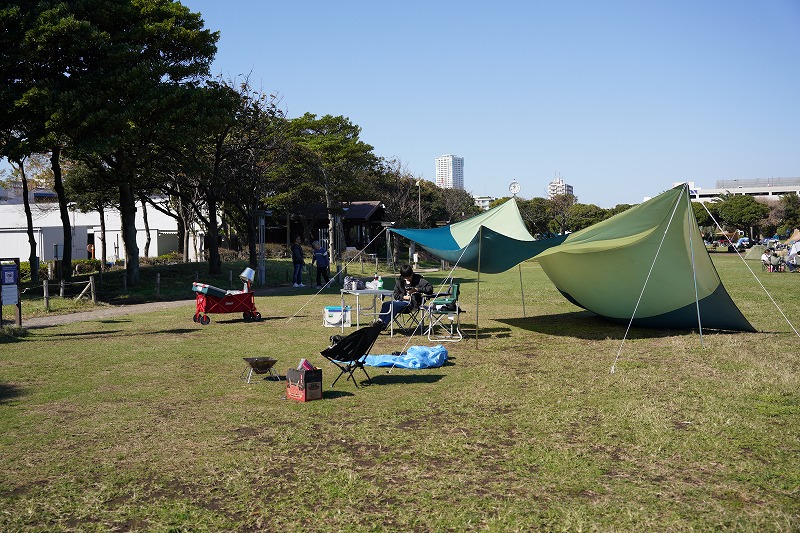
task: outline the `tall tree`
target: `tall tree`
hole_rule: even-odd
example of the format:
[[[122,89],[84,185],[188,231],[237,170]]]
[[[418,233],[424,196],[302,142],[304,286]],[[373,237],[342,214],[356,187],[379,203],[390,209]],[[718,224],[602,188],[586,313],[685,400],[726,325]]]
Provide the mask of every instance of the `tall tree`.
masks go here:
[[[763,204],[756,201],[752,196],[743,195],[725,194],[716,207],[720,217],[725,224],[729,226],[729,229],[747,229],[748,236],[752,239],[754,238],[754,230],[769,213],[769,208]]]
[[[283,180],[280,170],[287,158],[289,150],[286,135],[287,122],[282,111],[277,107],[278,97],[252,90],[246,80],[239,85],[235,121],[232,135],[227,140],[229,156],[225,168],[227,186],[224,190],[224,208],[240,233],[246,236],[250,267],[255,268],[257,264],[257,228],[259,212],[263,210],[265,197],[291,189],[291,185]]]
[[[550,200],[540,197],[535,197],[525,201],[520,201],[520,213],[530,233],[536,236],[545,237],[550,236],[549,221],[550,223]]]
[[[452,223],[464,220],[479,213],[480,209],[476,206],[472,196],[469,192],[458,189],[450,189],[436,188],[438,202],[434,205],[440,208],[441,214],[436,217],[440,220],[448,220]]]
[[[585,204],[575,203],[567,210],[567,224],[570,230],[574,232],[583,229],[599,222],[606,218],[607,211],[593,204]]]
[[[569,208],[577,202],[577,198],[571,194],[564,194],[562,195],[556,195],[551,198],[549,206],[550,210],[549,214],[551,219],[549,226],[554,233],[564,233],[570,229],[568,225]]]
[[[204,29],[201,17],[173,0],[83,0],[79,2],[43,0],[36,2],[7,2],[0,13],[0,20],[11,25],[11,30],[0,38],[7,40],[17,39],[12,58],[0,60],[0,75],[11,89],[0,95],[1,103],[13,102],[14,115],[9,120],[17,129],[0,126],[0,131],[11,129],[38,151],[50,150],[56,189],[62,204],[62,222],[65,228],[64,275],[70,275],[69,219],[63,197],[60,158],[62,151],[93,166],[98,177],[117,187],[129,285],[136,285],[140,279],[135,220],[137,194],[148,187],[158,145],[181,134],[185,124],[193,119],[184,90],[204,80],[216,49],[217,35]]]
[[[92,170],[84,164],[78,163],[72,165],[65,181],[65,192],[70,201],[75,203],[76,208],[83,212],[96,211],[100,219],[100,234],[99,239],[101,243],[101,271],[106,269],[108,258],[108,253],[105,215],[108,208],[115,207],[118,196],[114,187],[107,185],[102,187],[102,181],[97,178]]]
[[[305,161],[315,161],[314,169],[317,182],[321,184],[324,192],[325,205],[328,211],[329,235],[335,235],[335,217],[343,202],[350,200],[360,179],[379,162],[373,152],[373,148],[359,139],[361,128],[354,124],[347,117],[326,115],[319,118],[313,114],[307,113],[290,121],[289,132],[294,143],[302,147],[307,155]],[[334,239],[330,238],[331,257],[336,257],[339,250],[334,248]],[[339,247],[343,243],[336,243]]]
[[[800,196],[793,194],[786,194],[781,196],[779,203],[779,207],[781,211],[780,218],[780,223],[778,226],[778,231],[787,236],[796,228],[800,228]]]

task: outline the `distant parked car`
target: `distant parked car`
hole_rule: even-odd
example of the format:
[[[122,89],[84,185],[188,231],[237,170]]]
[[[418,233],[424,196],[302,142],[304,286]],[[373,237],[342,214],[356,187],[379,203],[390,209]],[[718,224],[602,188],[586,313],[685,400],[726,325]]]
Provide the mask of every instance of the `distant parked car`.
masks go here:
[[[740,251],[751,247],[751,243],[749,238],[747,237],[742,237],[737,240],[736,245],[736,249]]]

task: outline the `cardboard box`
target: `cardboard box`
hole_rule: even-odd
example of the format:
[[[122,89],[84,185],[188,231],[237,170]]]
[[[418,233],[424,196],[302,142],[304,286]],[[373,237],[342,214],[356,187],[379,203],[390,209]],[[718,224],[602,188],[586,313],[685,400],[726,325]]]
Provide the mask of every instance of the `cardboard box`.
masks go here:
[[[323,325],[326,327],[334,327],[341,328],[344,321],[344,327],[351,327],[351,306],[344,306],[344,313],[341,306],[326,306],[323,310]]]
[[[302,370],[288,369],[286,376],[286,381],[287,385],[286,394],[287,399],[303,402],[322,399],[322,369],[306,370]]]

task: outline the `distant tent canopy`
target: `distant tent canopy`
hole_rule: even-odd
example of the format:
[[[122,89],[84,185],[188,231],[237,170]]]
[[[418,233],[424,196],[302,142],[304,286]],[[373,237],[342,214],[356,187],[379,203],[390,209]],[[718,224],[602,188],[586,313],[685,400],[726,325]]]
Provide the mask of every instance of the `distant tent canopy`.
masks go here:
[[[523,261],[535,257],[553,283],[566,298],[577,305],[609,319],[628,322],[633,316],[633,324],[645,327],[692,328],[699,327],[728,330],[755,331],[727,293],[706,250],[690,205],[688,186],[683,184],[631,209],[576,233],[537,241],[528,233],[513,199],[493,209],[464,221],[445,227],[425,230],[397,229],[393,231],[416,242],[436,256],[468,269],[489,273],[503,272]]]
[[[553,246],[562,243],[567,236],[560,236],[544,240],[535,240],[527,230],[514,200],[510,200],[497,207],[463,221],[439,228],[427,229],[392,229],[390,230],[417,243],[436,257],[448,261],[466,269],[486,273],[497,273],[505,271]]]

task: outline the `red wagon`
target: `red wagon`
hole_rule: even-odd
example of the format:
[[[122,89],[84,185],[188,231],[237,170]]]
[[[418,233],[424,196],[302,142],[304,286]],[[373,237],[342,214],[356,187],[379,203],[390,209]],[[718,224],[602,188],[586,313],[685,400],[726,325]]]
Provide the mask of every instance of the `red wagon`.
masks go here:
[[[206,325],[210,323],[209,313],[231,313],[242,312],[244,320],[261,320],[261,315],[256,308],[254,298],[255,293],[251,291],[227,291],[205,284],[194,282],[191,290],[196,291],[196,311],[193,317],[194,322]]]

